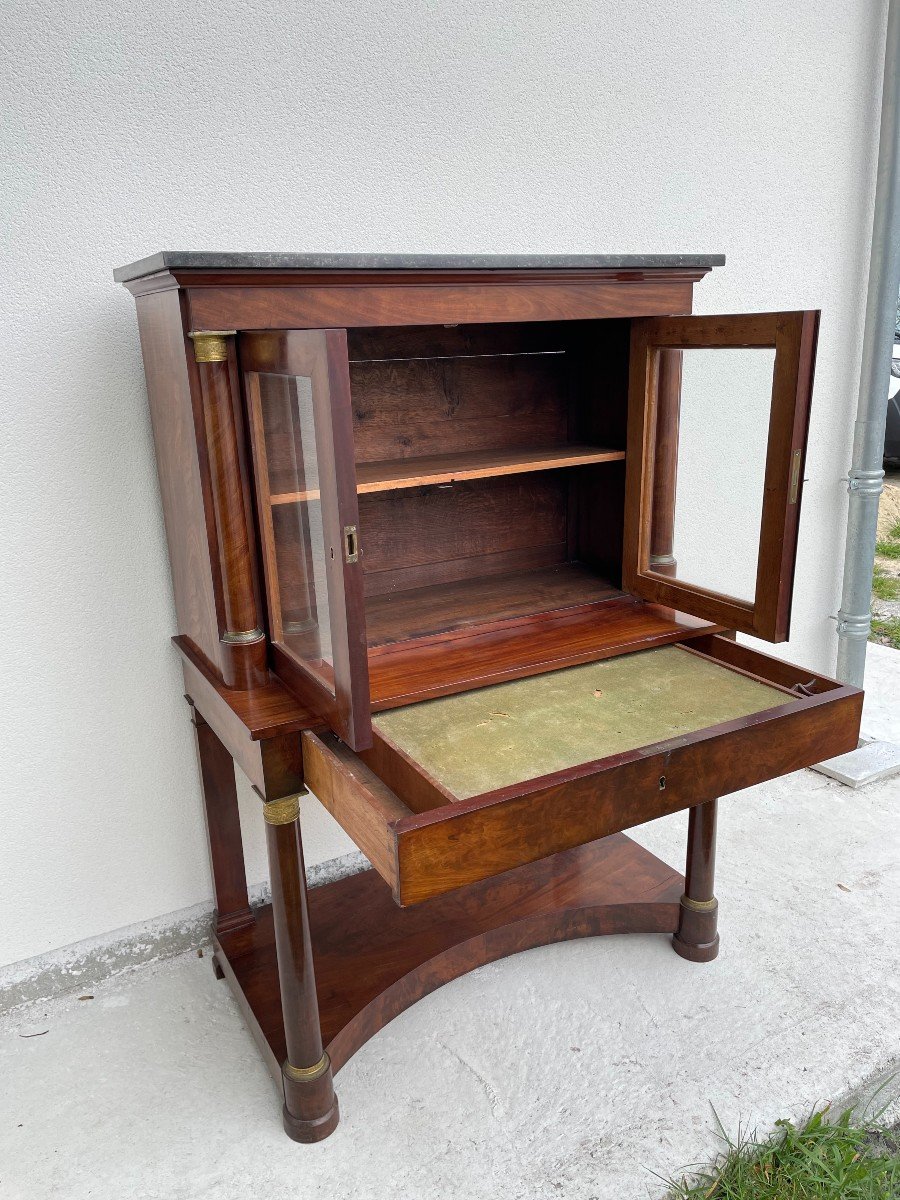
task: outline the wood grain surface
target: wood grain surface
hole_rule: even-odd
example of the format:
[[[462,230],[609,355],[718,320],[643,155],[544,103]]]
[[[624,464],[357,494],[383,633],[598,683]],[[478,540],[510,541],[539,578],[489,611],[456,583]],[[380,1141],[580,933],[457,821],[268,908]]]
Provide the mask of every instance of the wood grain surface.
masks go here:
[[[540,945],[580,937],[629,932],[671,933],[676,927],[682,876],[622,835],[558,855],[411,910],[399,910],[376,872],[370,871],[311,890],[308,901],[310,930],[323,1041],[336,1070],[393,1018],[439,986],[483,964]],[[272,1068],[284,1059],[286,1051],[275,960],[271,908],[258,909],[256,926],[236,937],[219,937],[216,952]]]

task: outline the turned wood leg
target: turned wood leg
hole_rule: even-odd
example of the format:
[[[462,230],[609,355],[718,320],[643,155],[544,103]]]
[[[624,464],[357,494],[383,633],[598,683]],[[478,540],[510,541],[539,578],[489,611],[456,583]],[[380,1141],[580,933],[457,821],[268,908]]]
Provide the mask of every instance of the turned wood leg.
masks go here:
[[[319,1142],[333,1132],[339,1121],[338,1103],[334,1092],[331,1063],[323,1048],[314,975],[307,902],[307,892],[299,823],[299,797],[292,796],[264,804],[271,880],[275,941],[288,1060],[282,1066],[284,1097],[283,1119],[285,1131],[292,1139],[302,1142]]]
[[[713,894],[714,882],[717,800],[713,800],[690,809],[684,895],[681,897],[678,928],[673,937],[673,947],[679,955],[693,962],[709,962],[717,956],[719,947],[717,928],[718,903]]]
[[[216,936],[254,924],[255,919],[248,897],[233,758],[192,703],[191,718],[195,730],[216,906],[213,927]]]

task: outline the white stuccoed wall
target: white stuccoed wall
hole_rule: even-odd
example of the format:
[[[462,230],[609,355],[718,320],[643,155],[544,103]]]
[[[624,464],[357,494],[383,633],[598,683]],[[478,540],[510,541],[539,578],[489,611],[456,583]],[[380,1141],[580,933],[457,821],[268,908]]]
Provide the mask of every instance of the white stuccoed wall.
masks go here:
[[[205,900],[210,890],[192,743],[171,636],[175,626],[133,301],[111,278],[111,268],[161,248],[452,252],[725,252],[729,261],[696,289],[697,312],[821,307],[823,314],[791,644],[783,652],[814,667],[831,669],[846,505],[845,484],[857,383],[886,7],[882,0],[764,0],[685,4],[603,0],[549,4],[286,2],[63,4],[8,0],[4,10],[2,81],[6,147],[3,208],[8,226],[2,272],[2,596],[3,632],[0,857],[0,965]],[[316,804],[303,812],[308,858],[314,863],[347,851],[351,844]],[[266,876],[257,802],[246,797],[250,879]],[[741,451],[724,428],[715,434],[740,486]]]

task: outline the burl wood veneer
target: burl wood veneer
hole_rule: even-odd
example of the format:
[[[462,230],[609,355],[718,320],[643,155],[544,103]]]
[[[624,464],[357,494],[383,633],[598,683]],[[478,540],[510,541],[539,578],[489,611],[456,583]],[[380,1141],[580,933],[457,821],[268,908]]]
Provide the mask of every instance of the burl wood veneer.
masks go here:
[[[640,931],[667,934],[682,957],[708,963],[718,951],[714,866],[717,798],[856,746],[862,693],[735,643],[735,630],[778,642],[787,638],[818,321],[817,312],[690,316],[693,284],[725,260],[715,256],[450,257],[263,255],[164,252],[115,272],[136,299],[172,570],[185,687],[195,729],[216,899],[215,970],[229,982],[283,1096],[284,1130],[298,1142],[324,1139],[339,1122],[333,1074],[394,1016],[449,979],[502,956],[565,938]],[[678,503],[686,355],[764,351],[775,364],[762,407],[758,537],[730,550],[752,556],[756,586],[704,587],[678,553],[686,522],[701,539],[720,494]],[[372,869],[308,891],[298,815],[310,790],[368,856]],[[248,900],[233,765],[239,765],[261,799],[271,871],[272,904],[253,911]],[[683,808],[690,811],[685,878],[632,843],[621,831]],[[726,442],[744,381],[734,376],[717,393],[707,426],[712,452]]]

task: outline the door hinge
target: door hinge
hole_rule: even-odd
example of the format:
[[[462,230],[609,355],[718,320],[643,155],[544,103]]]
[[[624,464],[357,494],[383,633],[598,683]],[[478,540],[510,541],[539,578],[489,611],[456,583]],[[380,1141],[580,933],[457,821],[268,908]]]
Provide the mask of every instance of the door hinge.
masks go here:
[[[793,505],[797,503],[799,490],[802,453],[802,449],[797,448],[793,453],[792,459],[789,495],[789,503]]]
[[[357,530],[357,526],[344,526],[344,550],[345,560],[349,565],[358,562],[359,556],[359,544]]]

